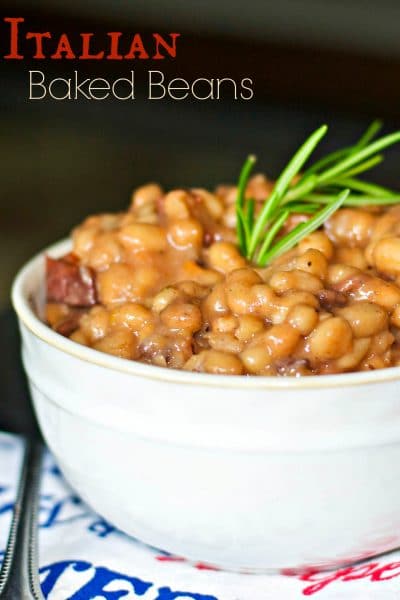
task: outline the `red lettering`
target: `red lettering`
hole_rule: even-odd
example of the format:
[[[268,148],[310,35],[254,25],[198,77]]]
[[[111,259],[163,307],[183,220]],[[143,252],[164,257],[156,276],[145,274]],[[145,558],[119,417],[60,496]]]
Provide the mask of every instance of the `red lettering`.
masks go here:
[[[59,60],[63,58],[63,52],[66,59],[75,59],[76,57],[71,47],[67,34],[62,34],[59,40],[56,52],[52,56],[51,54],[51,59]]]
[[[18,49],[19,27],[19,23],[25,22],[25,18],[4,18],[4,21],[10,23],[10,53],[3,58],[8,59],[13,59],[20,60],[24,58],[23,55],[19,54]]]
[[[353,567],[348,569],[349,573],[343,576],[343,581],[350,581],[367,577],[373,572],[375,568],[379,566],[379,563],[369,563],[366,565],[362,565]]]
[[[109,53],[106,58],[108,59],[106,60],[122,60],[123,56],[119,53],[119,40],[122,35],[122,32],[108,32],[107,36],[109,36],[111,40],[110,45],[110,49]]]
[[[302,593],[309,596],[318,592],[334,581],[340,580],[346,582],[369,577],[371,581],[383,581],[392,579],[400,576],[400,561],[389,563],[380,567],[378,562],[374,562],[363,565],[341,569],[324,577],[324,574],[313,572],[301,575],[299,579],[303,581],[316,582],[303,589]],[[385,573],[390,575],[384,576]]]
[[[400,562],[393,562],[383,566],[375,571],[371,576],[371,581],[383,581],[391,579],[400,576]],[[398,569],[398,572],[392,573],[391,575],[384,577],[381,575],[386,571],[393,571],[395,570]]]
[[[178,33],[173,33],[169,34],[173,42],[170,45],[159,33],[152,33],[153,37],[156,43],[156,52],[152,58],[158,60],[166,58],[160,51],[160,47],[166,50],[166,51],[172,58],[176,58],[176,39],[181,35]]]
[[[334,581],[342,579],[344,581],[349,581],[366,577],[368,577],[378,565],[378,563],[369,563],[371,564],[359,566],[344,568],[337,571],[326,576],[315,573],[316,572],[301,575],[299,579],[305,581],[318,582],[315,584],[307,587],[303,589],[303,595],[312,595],[319,591]]]
[[[82,52],[78,59],[87,60],[101,60],[104,56],[104,51],[101,51],[96,54],[90,54],[90,41],[94,34],[92,33],[81,33],[80,35],[82,39]]]
[[[138,59],[148,59],[149,57],[144,47],[140,34],[135,34],[133,38],[131,46],[129,52],[125,55],[124,59],[132,59],[136,58],[134,54],[138,53]]]
[[[312,595],[326,587],[329,584],[341,578],[343,571],[337,571],[333,573],[328,575],[322,574],[322,578],[318,573],[312,573],[301,575],[299,579],[303,581],[316,582],[314,585],[308,586],[302,590],[303,595]],[[349,571],[347,569],[345,572]]]
[[[27,40],[31,39],[35,39],[35,43],[36,51],[32,58],[36,59],[44,59],[46,58],[43,52],[43,38],[51,38],[50,32],[39,33],[37,32],[28,32],[26,36]]]

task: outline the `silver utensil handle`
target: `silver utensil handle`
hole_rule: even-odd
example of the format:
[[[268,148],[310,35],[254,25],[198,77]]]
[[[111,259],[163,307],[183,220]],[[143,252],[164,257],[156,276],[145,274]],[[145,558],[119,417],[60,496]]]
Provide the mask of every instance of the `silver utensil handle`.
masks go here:
[[[25,446],[23,462],[19,484],[7,546],[0,575],[0,600],[44,600],[41,592],[38,573],[37,530],[37,517],[39,489],[43,450],[41,442],[27,438]]]

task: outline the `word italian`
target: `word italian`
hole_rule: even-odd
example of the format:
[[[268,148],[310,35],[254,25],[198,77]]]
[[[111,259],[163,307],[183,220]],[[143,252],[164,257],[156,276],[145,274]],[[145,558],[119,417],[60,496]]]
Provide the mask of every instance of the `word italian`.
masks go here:
[[[54,60],[147,60],[161,60],[167,58],[176,58],[177,52],[177,40],[180,36],[179,32],[166,35],[158,33],[153,33],[149,36],[144,36],[139,33],[127,36],[120,32],[109,32],[104,36],[99,36],[92,32],[70,36],[66,33],[56,35],[49,31],[22,31],[22,25],[26,20],[22,17],[7,17],[2,20],[8,28],[9,46],[8,52],[3,58],[7,60],[22,60],[26,58],[37,60],[49,59]],[[29,48],[29,54],[25,54],[21,48],[23,41]]]

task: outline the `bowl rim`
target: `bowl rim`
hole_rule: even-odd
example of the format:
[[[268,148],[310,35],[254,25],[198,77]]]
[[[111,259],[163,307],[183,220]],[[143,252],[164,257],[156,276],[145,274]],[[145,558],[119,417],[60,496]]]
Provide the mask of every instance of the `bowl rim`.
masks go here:
[[[75,342],[54,331],[37,316],[24,290],[27,279],[31,277],[34,272],[38,270],[46,255],[61,256],[71,249],[71,240],[66,238],[51,245],[39,252],[21,267],[14,279],[12,286],[11,295],[12,304],[20,322],[34,335],[49,345],[78,359],[111,370],[167,383],[225,388],[258,389],[272,390],[277,389],[310,389],[337,388],[387,382],[400,379],[400,367],[390,367],[374,371],[344,373],[328,375],[315,375],[299,377],[225,375],[198,373],[175,369],[164,368],[110,355]]]

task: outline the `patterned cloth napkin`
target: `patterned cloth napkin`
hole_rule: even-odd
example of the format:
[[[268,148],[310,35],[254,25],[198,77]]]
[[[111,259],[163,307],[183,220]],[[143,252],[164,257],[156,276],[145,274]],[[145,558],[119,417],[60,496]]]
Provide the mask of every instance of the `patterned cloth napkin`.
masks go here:
[[[40,499],[39,526],[39,548],[40,578],[44,597],[49,600],[132,600],[138,598],[150,600],[294,600],[309,596],[324,600],[340,599],[351,600],[400,599],[400,550],[352,567],[335,571],[298,576],[288,573],[280,575],[245,575],[213,570],[199,563],[192,565],[182,559],[148,547],[122,533],[90,510],[65,482],[49,453],[45,458]],[[16,490],[17,478],[22,455],[22,443],[18,437],[0,433],[0,559],[4,552]]]

